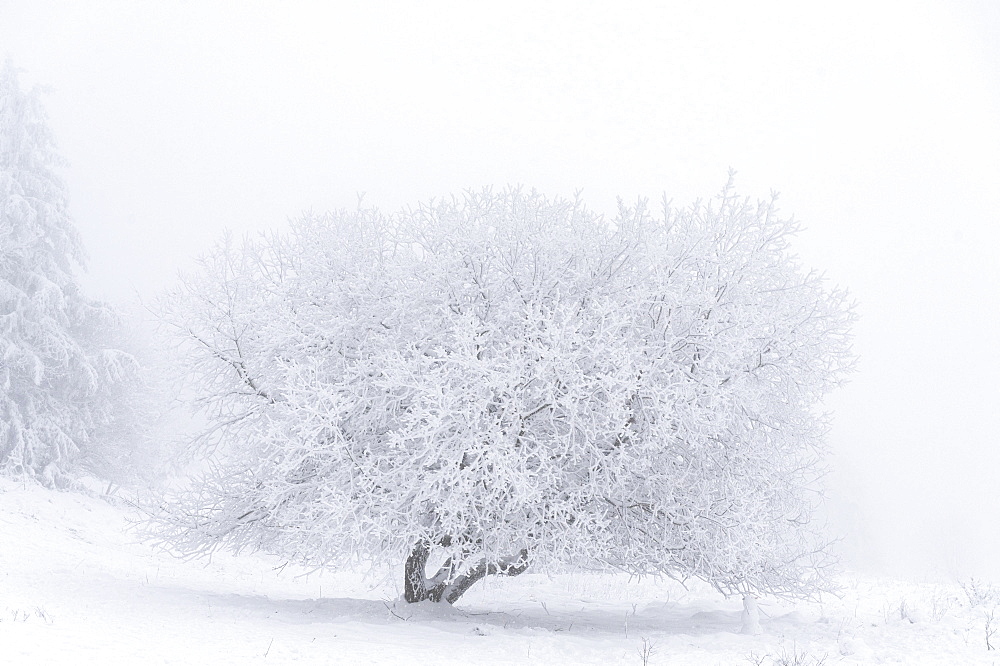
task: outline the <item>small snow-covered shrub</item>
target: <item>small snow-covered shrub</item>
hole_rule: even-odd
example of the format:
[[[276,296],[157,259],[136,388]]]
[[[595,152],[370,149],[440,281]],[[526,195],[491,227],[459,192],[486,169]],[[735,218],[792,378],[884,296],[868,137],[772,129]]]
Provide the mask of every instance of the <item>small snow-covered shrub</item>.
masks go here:
[[[656,641],[642,637],[640,646],[636,650],[638,655],[642,662],[643,666],[648,666],[650,660],[658,651],[656,645]]]
[[[819,657],[811,655],[808,652],[800,651],[793,645],[790,652],[784,647],[777,653],[768,653],[764,655],[759,655],[752,653],[746,657],[747,661],[755,666],[823,666],[827,661],[827,654]]]
[[[969,606],[973,608],[983,606],[996,606],[1000,601],[1000,592],[995,585],[988,581],[984,581],[973,577],[961,582],[960,585],[964,593]]]
[[[40,621],[46,624],[51,624],[55,621],[50,614],[42,606],[36,606],[32,611],[16,608],[12,609],[8,608],[0,612],[0,623],[6,622],[15,623],[25,623],[29,621]]]
[[[995,650],[994,642],[994,638],[1000,626],[1000,618],[996,617],[996,608],[992,608],[984,612],[984,630],[986,650]]]
[[[937,589],[932,596],[931,601],[931,616],[934,621],[941,621],[949,612],[953,608],[960,605],[959,599],[953,592],[953,588],[947,587],[943,587]]]

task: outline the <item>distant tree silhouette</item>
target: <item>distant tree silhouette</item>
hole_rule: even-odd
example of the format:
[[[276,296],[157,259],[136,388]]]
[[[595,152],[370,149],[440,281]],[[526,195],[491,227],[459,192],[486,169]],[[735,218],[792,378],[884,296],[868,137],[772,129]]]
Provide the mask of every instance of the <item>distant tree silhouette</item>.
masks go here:
[[[121,331],[120,320],[111,306],[83,297],[74,276],[74,267],[83,267],[83,245],[68,213],[66,186],[55,171],[63,162],[56,151],[38,93],[21,91],[17,71],[8,59],[0,69],[0,473],[32,476],[51,484],[67,483],[69,472],[88,470],[107,476],[112,473],[118,453],[110,454],[117,442],[132,441],[141,427],[129,404],[139,384],[139,369],[134,356],[117,349],[112,341]]]

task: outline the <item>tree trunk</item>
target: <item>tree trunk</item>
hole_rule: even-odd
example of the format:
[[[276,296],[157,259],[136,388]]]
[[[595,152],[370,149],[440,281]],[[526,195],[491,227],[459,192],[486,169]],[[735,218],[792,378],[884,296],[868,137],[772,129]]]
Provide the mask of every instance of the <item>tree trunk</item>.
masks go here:
[[[457,573],[462,563],[449,558],[431,579],[426,577],[426,565],[429,555],[429,544],[425,541],[416,543],[406,561],[404,571],[404,600],[412,604],[426,600],[437,602],[444,601],[453,605],[469,588],[487,575],[497,575],[514,576],[521,574],[528,568],[528,551],[524,548],[516,555],[490,562],[485,559],[468,568],[461,574]]]
[[[427,596],[425,567],[429,554],[429,549],[427,543],[422,541],[417,543],[406,561],[404,572],[404,599],[410,603],[414,603],[425,600]]]

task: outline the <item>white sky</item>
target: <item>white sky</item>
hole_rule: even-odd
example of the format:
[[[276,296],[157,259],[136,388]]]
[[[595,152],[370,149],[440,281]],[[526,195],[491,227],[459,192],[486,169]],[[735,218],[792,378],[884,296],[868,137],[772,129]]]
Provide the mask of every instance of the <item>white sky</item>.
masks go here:
[[[837,416],[832,437],[836,511],[863,519],[863,529],[846,543],[862,561],[896,567],[938,567],[944,574],[965,575],[988,564],[1000,546],[1000,80],[1000,3],[990,0],[806,3],[802,2],[546,3],[399,2],[123,2],[88,0],[0,0],[0,51],[25,70],[21,83],[51,86],[45,103],[63,154],[74,214],[91,256],[85,283],[95,295],[118,301],[155,293],[226,228],[246,230],[279,226],[302,210],[353,207],[362,191],[366,202],[388,209],[472,187],[518,183],[566,196],[581,188],[590,207],[611,213],[616,196],[659,198],[664,191],[678,203],[717,193],[732,166],[741,192],[760,197],[779,189],[783,209],[806,223],[797,248],[807,262],[853,292],[863,318],[856,328],[862,363],[851,384],[829,401]]]

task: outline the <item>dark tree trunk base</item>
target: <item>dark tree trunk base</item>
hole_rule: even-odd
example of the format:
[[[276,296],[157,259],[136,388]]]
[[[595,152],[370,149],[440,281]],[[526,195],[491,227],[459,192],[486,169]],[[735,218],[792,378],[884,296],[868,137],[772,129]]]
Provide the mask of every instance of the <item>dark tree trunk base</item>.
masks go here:
[[[428,542],[417,542],[406,561],[404,572],[404,600],[410,603],[416,603],[427,600],[437,602],[444,601],[453,605],[469,588],[487,575],[497,575],[514,576],[521,574],[528,568],[528,549],[522,549],[517,555],[490,562],[484,559],[467,569],[464,573],[456,575],[461,563],[449,558],[432,578],[426,577],[426,566],[430,551]]]

